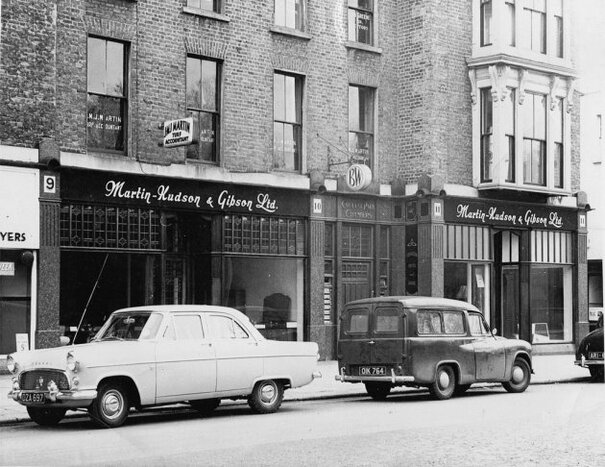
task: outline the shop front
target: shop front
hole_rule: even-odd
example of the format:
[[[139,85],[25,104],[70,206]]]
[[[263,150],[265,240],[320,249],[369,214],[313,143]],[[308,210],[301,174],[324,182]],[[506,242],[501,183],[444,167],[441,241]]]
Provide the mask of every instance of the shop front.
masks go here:
[[[522,338],[538,346],[545,344],[572,344],[579,328],[587,321],[587,310],[581,284],[586,284],[586,216],[585,212],[576,208],[494,200],[448,197],[443,200],[443,240],[444,297],[469,301],[481,309],[492,326],[504,337]]]
[[[36,266],[40,241],[40,211],[39,207],[40,179],[39,171],[35,169],[0,166],[0,240],[0,355],[5,355],[18,350],[25,350],[35,347],[36,315]]]
[[[305,336],[305,274],[307,262],[306,233],[309,213],[308,200],[301,202],[301,193],[291,190],[135,175],[77,170],[67,170],[62,173],[60,227],[61,263],[61,307],[60,323],[67,333],[73,333],[80,323],[92,329],[100,325],[109,313],[119,307],[152,304],[196,303],[232,306],[244,312],[262,333],[270,338],[282,340],[303,340]],[[85,332],[77,340],[87,338]]]

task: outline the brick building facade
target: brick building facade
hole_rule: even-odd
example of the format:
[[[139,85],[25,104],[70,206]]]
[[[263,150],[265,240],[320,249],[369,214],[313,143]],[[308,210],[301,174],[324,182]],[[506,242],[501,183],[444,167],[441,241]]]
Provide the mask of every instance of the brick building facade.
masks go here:
[[[457,297],[477,303],[494,326],[547,347],[570,346],[586,331],[585,198],[573,196],[579,189],[578,110],[573,105],[573,67],[569,34],[569,0],[545,6],[538,1],[471,0],[460,2],[374,0],[269,2],[169,0],[72,0],[37,3],[2,0],[0,12],[0,166],[3,179],[14,179],[15,169],[40,180],[19,197],[37,201],[26,228],[39,231],[37,242],[2,242],[0,261],[17,284],[0,286],[0,302],[9,303],[0,354],[12,351],[14,334],[26,334],[37,348],[57,344],[59,336],[78,326],[83,311],[93,328],[115,307],[151,303],[202,302],[230,305],[243,310],[269,338],[317,340],[324,358],[334,358],[339,306],[350,299],[379,294],[429,294]],[[158,146],[164,135],[159,123],[193,117],[197,144],[171,148]],[[535,51],[519,25],[512,45],[503,26],[505,16],[543,28],[545,50]],[[530,98],[534,116],[543,108],[549,136],[531,136],[522,126]],[[509,100],[513,106],[516,152],[503,154],[511,135],[504,118]],[[535,140],[540,155],[523,165],[524,138]],[[531,296],[531,282],[556,289],[554,297]],[[513,225],[508,220],[530,212],[537,213],[535,224]],[[552,113],[563,108],[561,137],[556,140]],[[511,154],[518,159],[515,176],[503,173]],[[501,219],[481,220],[469,212],[499,212]],[[563,219],[563,225],[540,224],[545,219]],[[483,130],[487,113],[493,120],[490,132]],[[537,253],[538,243],[558,255]],[[564,27],[560,44],[550,37]],[[555,167],[550,161],[554,150],[561,151]],[[13,181],[11,194],[27,186]],[[5,217],[15,224],[17,213],[11,210]],[[491,141],[487,155],[480,140]],[[525,179],[533,165],[539,173]]]

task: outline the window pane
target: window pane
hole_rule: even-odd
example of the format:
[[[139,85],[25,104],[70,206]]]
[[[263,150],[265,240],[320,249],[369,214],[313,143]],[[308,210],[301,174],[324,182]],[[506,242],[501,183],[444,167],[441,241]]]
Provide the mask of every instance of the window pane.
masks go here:
[[[201,77],[201,60],[187,56],[186,77],[186,95],[187,107],[190,108],[201,109],[201,91],[200,87]]]
[[[284,123],[275,122],[274,125],[274,165],[277,167],[283,167],[284,163],[284,144],[283,146],[284,138]]]
[[[291,122],[297,122],[297,109],[296,104],[297,98],[295,78],[291,76],[285,76],[285,116],[284,120]]]
[[[360,129],[359,124],[359,88],[354,86],[349,86],[349,129],[354,131]]]
[[[454,312],[444,311],[443,314],[444,329],[446,334],[461,334],[465,333],[464,321],[464,317],[462,312]]]
[[[203,60],[202,63],[202,109],[212,111],[217,111],[217,63],[213,61]]]
[[[511,46],[515,46],[516,42],[515,35],[516,37],[516,30],[515,25],[516,21],[515,14],[515,5],[514,0],[506,3],[506,18],[505,29],[508,35],[507,45]]]
[[[481,0],[481,17],[481,46],[491,45],[492,39],[491,41],[492,16],[492,4],[491,0]]]
[[[563,155],[563,147],[562,143],[555,143],[554,148],[555,153],[554,156],[554,181],[555,187],[559,188],[563,188],[564,184],[564,175],[563,166],[564,162]]]
[[[87,143],[89,148],[103,149],[123,151],[124,147],[123,121],[124,121],[125,102],[123,99],[96,95],[88,94],[87,139]]]
[[[285,121],[285,75],[280,74],[276,73],[274,76],[274,119],[276,120]]]
[[[275,24],[279,26],[286,26],[286,0],[275,0]]]
[[[124,83],[124,45],[120,43],[111,41],[107,41],[107,74],[106,93],[111,95],[120,96],[125,96]]]
[[[359,88],[359,129],[363,131],[369,132],[373,132],[373,117],[374,109],[373,94],[373,89],[369,88]]]
[[[105,74],[106,57],[105,40],[92,37],[88,37],[88,59],[87,63],[88,75],[88,91],[94,93],[105,94]]]
[[[296,169],[297,161],[297,133],[295,125],[283,124],[283,146],[284,168],[291,169]]]
[[[545,140],[546,138],[546,95],[534,95],[534,109],[535,113],[534,118],[534,137],[538,139]]]
[[[417,312],[417,326],[419,334],[438,334],[442,333],[441,317],[439,312],[427,311],[423,311],[421,310]]]
[[[349,151],[354,157],[355,162],[365,164],[371,167],[373,164],[373,136],[361,133],[349,133]]]
[[[555,16],[555,55],[558,57],[563,57],[563,41],[564,37],[563,24],[563,18],[559,16]]]
[[[374,332],[382,334],[399,334],[401,320],[397,308],[377,308],[375,312],[375,321]]]
[[[444,262],[444,298],[448,298],[466,301],[468,300],[467,287],[467,264],[459,262]]]
[[[175,328],[178,340],[202,340],[204,337],[201,324],[201,318],[197,315],[186,315],[178,316],[178,315],[174,317]]]

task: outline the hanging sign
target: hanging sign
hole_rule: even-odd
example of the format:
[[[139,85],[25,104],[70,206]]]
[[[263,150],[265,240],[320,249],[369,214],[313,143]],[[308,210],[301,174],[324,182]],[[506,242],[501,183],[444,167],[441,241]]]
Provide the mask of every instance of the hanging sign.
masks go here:
[[[345,180],[348,188],[354,191],[359,191],[368,187],[372,180],[372,174],[371,170],[367,165],[363,164],[352,164],[347,171],[345,175]]]
[[[162,124],[164,133],[163,140],[163,146],[167,148],[189,145],[193,142],[193,118],[185,118],[181,119],[166,121]]]

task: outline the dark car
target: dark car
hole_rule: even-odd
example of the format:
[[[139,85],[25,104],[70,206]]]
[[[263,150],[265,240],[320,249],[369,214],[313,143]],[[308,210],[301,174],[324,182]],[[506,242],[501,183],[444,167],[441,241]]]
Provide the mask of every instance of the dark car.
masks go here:
[[[338,381],[354,383],[364,383],[368,393],[373,399],[380,400],[386,398],[393,387],[400,386],[427,387],[436,399],[447,399],[453,395],[465,392],[474,382],[500,382],[508,392],[524,392],[530,383],[532,369],[531,346],[528,342],[494,336],[480,311],[469,303],[441,298],[400,296],[402,297],[378,297],[350,302],[344,306],[339,324],[338,354],[339,368]]]
[[[599,319],[599,327],[584,337],[581,341],[576,352],[576,359],[575,364],[589,369],[591,376],[595,379],[604,380],[604,335],[603,320],[602,315]]]

